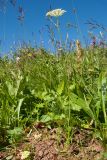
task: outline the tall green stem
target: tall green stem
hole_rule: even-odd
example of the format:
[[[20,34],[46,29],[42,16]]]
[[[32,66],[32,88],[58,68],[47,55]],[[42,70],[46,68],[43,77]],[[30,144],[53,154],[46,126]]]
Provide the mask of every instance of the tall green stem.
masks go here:
[[[59,19],[57,17],[57,20],[56,25],[59,36],[60,42],[61,47],[62,45],[62,36],[60,30]]]

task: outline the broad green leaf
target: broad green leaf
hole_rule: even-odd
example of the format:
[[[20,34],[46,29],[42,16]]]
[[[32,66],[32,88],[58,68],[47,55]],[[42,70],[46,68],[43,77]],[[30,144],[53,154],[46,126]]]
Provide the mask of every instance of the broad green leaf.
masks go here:
[[[53,119],[48,115],[44,115],[41,117],[41,121],[45,123],[51,121]]]
[[[7,131],[9,135],[13,136],[14,134],[14,136],[21,135],[23,131],[23,129],[18,127],[13,128],[15,129],[9,130]]]
[[[71,103],[72,109],[72,110],[77,111],[79,111],[83,108],[81,106],[74,103]]]
[[[6,81],[6,87],[7,85],[8,92],[10,96],[15,95],[15,89],[12,84],[8,81]]]
[[[60,84],[58,86],[57,91],[58,95],[61,95],[64,89],[64,81],[60,82]]]
[[[24,98],[20,99],[19,100],[18,105],[16,111],[17,111],[18,119],[19,121],[20,111]]]
[[[70,86],[69,88],[72,92],[75,88],[75,83],[71,85]]]
[[[44,107],[44,103],[38,103],[40,104],[35,104],[35,107],[39,109],[39,108],[43,108]]]
[[[71,99],[72,103],[81,107],[92,119],[95,119],[94,115],[92,111],[89,106],[88,102],[85,102],[87,101],[77,96],[76,94],[72,93],[71,94]]]

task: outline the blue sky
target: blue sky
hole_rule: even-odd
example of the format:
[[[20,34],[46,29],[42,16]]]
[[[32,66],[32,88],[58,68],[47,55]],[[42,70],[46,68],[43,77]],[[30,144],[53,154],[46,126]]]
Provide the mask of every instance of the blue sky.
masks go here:
[[[64,40],[68,31],[70,39],[74,40],[75,39],[82,39],[80,34],[75,31],[77,30],[73,29],[70,29],[69,32],[66,28],[66,24],[69,23],[74,23],[76,22],[76,18],[74,13],[72,12],[73,8],[76,8],[78,16],[78,21],[80,29],[81,29],[82,35],[87,37],[88,33],[88,26],[84,23],[91,18],[104,25],[105,26],[107,26],[107,22],[106,18],[107,14],[107,0],[17,0],[14,8],[13,5],[9,3],[9,0],[7,0],[6,8],[4,14],[3,9],[0,13],[0,40],[1,44],[0,48],[2,53],[9,51],[11,47],[16,46],[17,46],[19,42],[23,40],[27,42],[31,41],[32,45],[35,40],[39,45],[42,40],[43,42],[45,47],[49,47],[49,42],[48,44],[49,39],[48,34],[46,30],[46,24],[49,24],[45,15],[48,10],[49,10],[51,4],[52,9],[61,8],[66,10],[67,12],[61,17],[60,18],[61,26],[61,30],[63,37]],[[23,25],[21,25],[17,18],[20,15],[18,11],[19,6],[22,6],[23,10],[24,10],[25,16]],[[40,37],[39,30],[43,31],[42,32]]]

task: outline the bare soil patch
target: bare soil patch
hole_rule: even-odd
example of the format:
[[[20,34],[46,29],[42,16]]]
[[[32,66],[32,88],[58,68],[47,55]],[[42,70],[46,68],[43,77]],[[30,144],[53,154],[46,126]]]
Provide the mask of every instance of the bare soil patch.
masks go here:
[[[23,139],[18,145],[17,143],[17,147],[7,147],[7,149],[3,152],[2,150],[0,153],[0,160],[21,160],[22,158],[22,153],[25,151],[29,151],[29,155],[27,158],[27,160],[97,160],[101,159],[102,154],[104,150],[101,144],[98,140],[93,138],[90,130],[76,130],[71,140],[71,144],[68,144],[67,142],[66,135],[62,130],[59,134],[58,128],[50,129],[45,128],[39,129],[38,129],[34,128],[36,129],[31,129],[28,131],[27,131],[26,135]]]

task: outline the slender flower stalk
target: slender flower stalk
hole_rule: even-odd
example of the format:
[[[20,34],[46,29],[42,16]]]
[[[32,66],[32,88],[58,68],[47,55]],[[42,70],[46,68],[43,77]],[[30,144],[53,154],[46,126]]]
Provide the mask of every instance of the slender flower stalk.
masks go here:
[[[55,9],[53,10],[52,10],[46,13],[46,15],[49,19],[52,24],[54,24],[54,26],[55,26],[57,30],[59,35],[61,47],[62,45],[62,38],[61,34],[60,29],[59,17],[63,15],[66,11],[61,9]],[[52,19],[52,17],[55,17],[56,19],[56,24]]]
[[[79,63],[82,59],[83,53],[81,45],[79,40],[77,40],[76,43],[77,56],[77,60]]]

